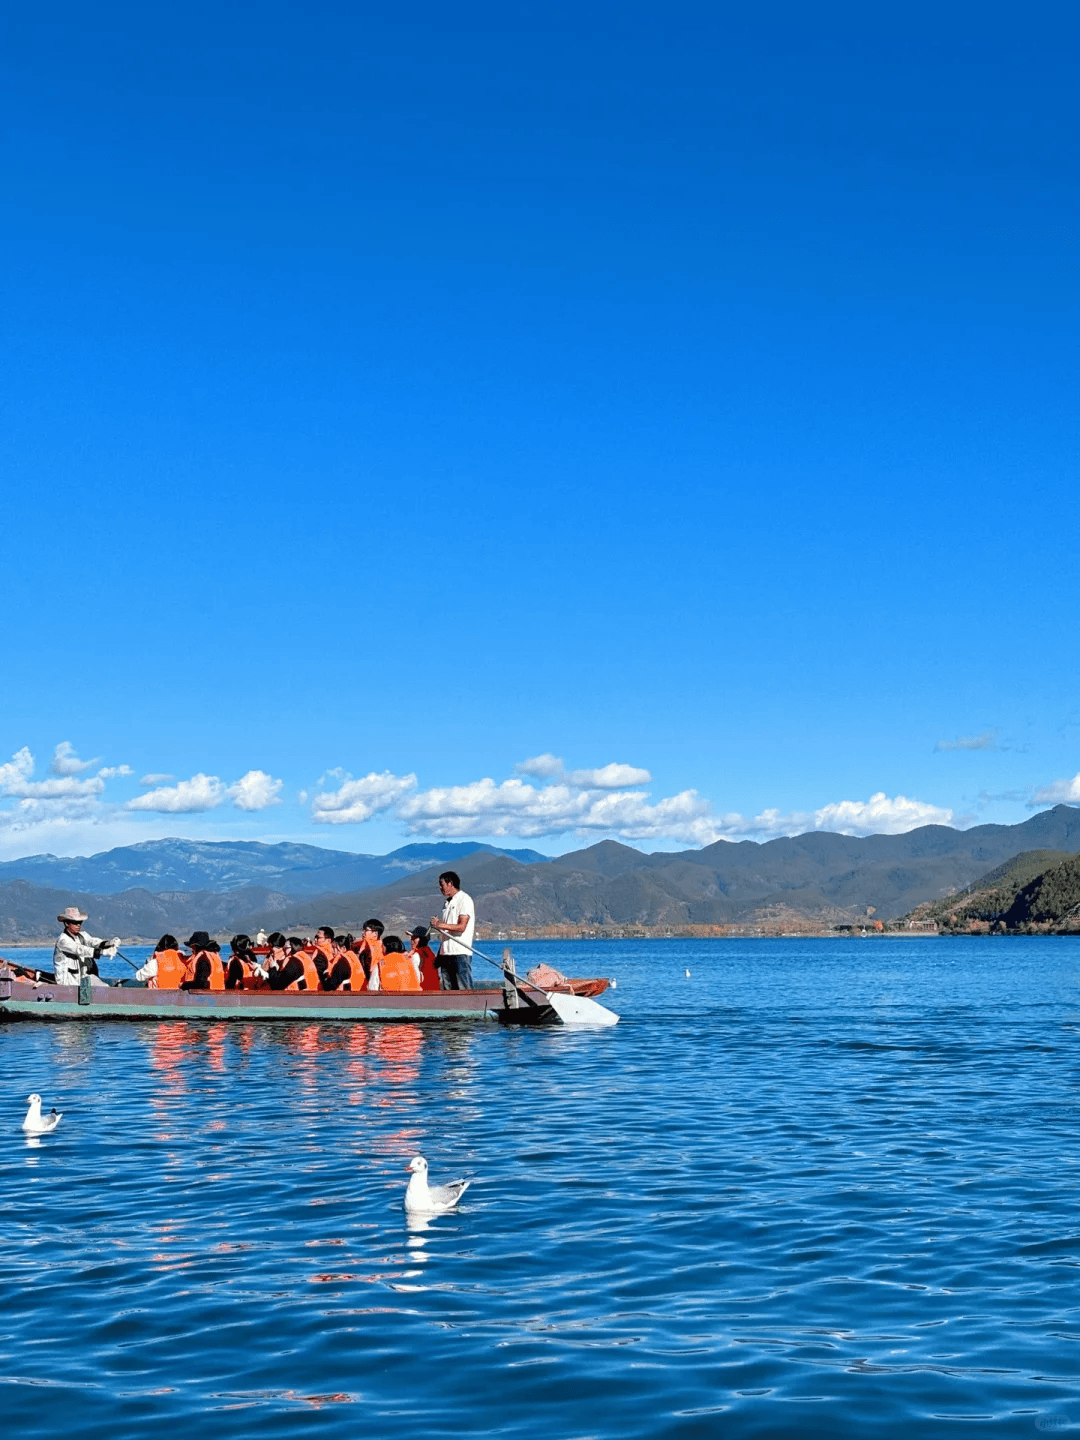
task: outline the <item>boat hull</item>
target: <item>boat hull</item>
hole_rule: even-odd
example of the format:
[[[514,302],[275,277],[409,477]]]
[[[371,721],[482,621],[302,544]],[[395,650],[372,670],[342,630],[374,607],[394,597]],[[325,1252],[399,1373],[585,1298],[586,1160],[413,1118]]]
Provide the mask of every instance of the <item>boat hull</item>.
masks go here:
[[[187,1020],[200,1019],[254,1021],[270,1020],[351,1021],[455,1021],[484,1019],[503,1004],[500,989],[458,991],[326,993],[255,991],[188,991],[127,987],[67,986],[29,980],[0,972],[0,1021]]]

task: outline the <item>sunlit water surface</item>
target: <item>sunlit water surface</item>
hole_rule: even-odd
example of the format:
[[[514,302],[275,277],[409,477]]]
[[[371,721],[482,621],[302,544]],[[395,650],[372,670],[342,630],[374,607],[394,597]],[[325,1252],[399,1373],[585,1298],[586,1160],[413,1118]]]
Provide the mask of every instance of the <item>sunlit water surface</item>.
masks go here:
[[[0,1254],[0,1405],[11,1435],[152,1436],[164,1425],[197,1436],[447,1436],[478,1433],[561,1437],[1031,1435],[1080,1427],[1080,946],[1069,940],[875,940],[519,945],[524,966],[543,958],[571,973],[616,975],[621,1025],[607,1032],[505,1032],[490,1022],[446,1025],[29,1023],[1,1027],[3,1248]],[[402,1206],[409,1157],[426,1154],[435,1180],[474,1177],[460,1210],[425,1225],[408,1225]],[[56,1135],[28,1144],[18,1127],[33,1088],[65,1115]]]

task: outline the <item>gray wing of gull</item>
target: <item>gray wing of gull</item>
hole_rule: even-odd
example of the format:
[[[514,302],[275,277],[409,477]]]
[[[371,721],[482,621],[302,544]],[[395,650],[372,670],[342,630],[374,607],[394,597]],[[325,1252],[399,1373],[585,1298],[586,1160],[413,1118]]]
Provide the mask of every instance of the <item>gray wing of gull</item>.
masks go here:
[[[429,1186],[429,1192],[434,1203],[441,1207],[450,1207],[456,1204],[471,1182],[465,1180],[452,1182],[447,1185]]]

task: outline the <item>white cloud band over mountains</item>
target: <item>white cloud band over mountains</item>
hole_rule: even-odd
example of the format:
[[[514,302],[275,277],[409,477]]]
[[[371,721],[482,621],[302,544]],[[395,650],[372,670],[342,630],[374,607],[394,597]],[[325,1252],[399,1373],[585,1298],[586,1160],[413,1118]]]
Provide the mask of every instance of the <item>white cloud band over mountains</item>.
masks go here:
[[[772,808],[750,818],[738,814],[716,815],[710,802],[692,788],[656,801],[642,786],[652,781],[648,770],[616,762],[594,769],[567,771],[561,759],[545,753],[517,764],[515,776],[499,782],[489,777],[459,785],[418,790],[415,774],[398,777],[387,771],[356,779],[340,769],[322,777],[338,781],[337,789],[320,789],[311,802],[313,821],[323,824],[363,823],[377,814],[392,814],[411,835],[439,838],[492,837],[544,838],[571,834],[584,838],[612,835],[627,840],[669,840],[692,846],[711,844],[718,840],[764,839],[816,829],[848,834],[899,833],[928,823],[950,824],[953,810],[899,795],[892,799],[880,791],[865,801],[837,801],[814,811],[784,813]]]
[[[356,827],[379,817],[411,837],[544,840],[570,836],[587,842],[608,836],[631,842],[704,847],[717,841],[764,840],[818,830],[850,835],[899,834],[926,824],[967,826],[971,820],[942,805],[879,790],[865,799],[834,800],[812,810],[766,808],[753,815],[720,811],[694,788],[656,797],[649,769],[621,762],[569,770],[560,757],[547,752],[523,760],[506,779],[484,778],[421,789],[416,774],[373,771],[357,778],[341,768],[325,772],[311,796],[303,791],[293,797],[306,812],[309,825]],[[0,766],[0,833],[51,840],[66,829],[109,826],[128,843],[132,825],[145,826],[151,816],[195,816],[230,810],[253,815],[283,804],[284,781],[261,769],[250,769],[233,781],[203,770],[182,780],[167,772],[148,772],[138,782],[143,792],[109,801],[105,788],[116,780],[135,776],[131,767],[81,759],[71,741],[58,743],[44,777],[35,778],[35,757],[26,745]],[[1080,804],[1079,775],[1026,791],[1030,808],[1060,803]]]
[[[1080,772],[1071,779],[1060,779],[1036,790],[1029,803],[1031,808],[1037,808],[1044,805],[1061,803],[1070,804],[1080,803]]]

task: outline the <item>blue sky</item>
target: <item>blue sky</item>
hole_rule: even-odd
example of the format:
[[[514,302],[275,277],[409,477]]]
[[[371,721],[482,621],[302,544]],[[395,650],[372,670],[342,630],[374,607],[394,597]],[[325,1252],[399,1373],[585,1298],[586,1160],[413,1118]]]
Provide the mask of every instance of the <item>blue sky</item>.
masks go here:
[[[1069,6],[607,5],[106,4],[29,6],[6,20],[0,86],[7,166],[0,198],[4,641],[0,714],[0,854],[81,853],[156,835],[300,839],[376,853],[418,837],[470,835],[557,852],[609,834],[652,849],[823,827],[866,833],[936,820],[1013,822],[1058,799],[1080,799],[1080,712],[1074,603],[1078,388],[1077,18]]]

